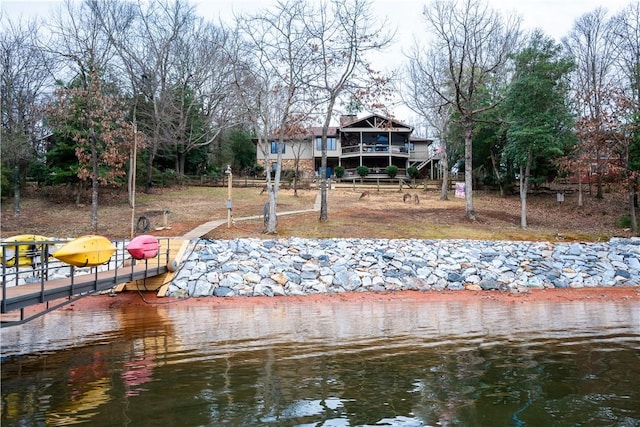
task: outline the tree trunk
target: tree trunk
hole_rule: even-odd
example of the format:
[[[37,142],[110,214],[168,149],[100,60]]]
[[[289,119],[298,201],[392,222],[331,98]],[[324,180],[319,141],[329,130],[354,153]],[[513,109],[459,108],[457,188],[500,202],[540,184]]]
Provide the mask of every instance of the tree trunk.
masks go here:
[[[603,192],[602,171],[601,158],[600,154],[600,150],[597,150],[596,155],[597,174],[596,181],[596,199],[600,200],[603,199]]]
[[[268,203],[269,209],[268,219],[264,233],[268,234],[277,234],[277,201],[281,176],[282,162],[282,152],[284,149],[284,143],[282,139],[278,143],[276,169],[274,181],[273,185],[269,187],[269,193],[268,191],[269,201]],[[269,177],[271,172],[269,168]]]
[[[146,164],[146,174],[145,193],[149,194],[151,191],[153,176],[153,156],[150,150],[149,153]]]
[[[95,136],[92,131],[92,135],[90,137],[91,142],[92,162],[92,199],[91,222],[91,228],[93,232],[97,234],[98,224],[98,197],[99,179],[98,157]]]
[[[271,194],[273,187],[272,183],[271,170],[268,159],[268,155],[265,154],[265,160],[266,182],[267,198],[267,202],[264,207],[263,216],[264,214],[264,220],[263,233],[266,234],[269,232],[269,224],[271,220],[271,201],[272,197]]]
[[[80,205],[81,197],[81,193],[83,189],[83,185],[81,184],[85,181],[81,181],[77,184],[72,184],[74,188],[73,193],[75,197],[75,205],[78,206]]]
[[[293,181],[294,197],[299,197],[298,194],[297,190],[298,182],[299,166],[299,162],[300,161],[296,160],[295,167],[295,171],[293,179]]]
[[[465,128],[464,132],[465,134],[465,201],[466,215],[470,220],[475,220],[476,216],[473,207],[473,178],[472,171],[473,173],[472,152],[472,145],[473,121],[467,119],[464,124]]]
[[[629,183],[629,192],[630,214],[632,235],[637,236],[638,234],[638,226],[636,208],[637,198],[636,200],[637,194],[635,188],[635,184],[632,180]]]
[[[443,155],[441,160],[442,164],[441,166],[442,170],[442,184],[441,189],[440,200],[444,201],[448,200],[449,180],[449,176],[448,157],[446,149],[446,144],[443,144],[443,152],[442,150]]]
[[[582,176],[580,168],[578,171],[578,206],[581,207],[583,206],[583,195]]]
[[[327,179],[326,175],[327,165],[327,139],[328,131],[335,102],[335,96],[332,96],[329,101],[322,130],[321,149],[321,163],[319,180],[320,178],[320,193],[321,197],[320,216],[319,220],[323,222],[328,220],[327,193]]]
[[[268,194],[269,198],[269,215],[267,223],[267,228],[265,232],[267,234],[277,234],[277,200],[275,188],[275,184],[270,190]]]
[[[151,141],[151,146],[147,149],[148,156],[146,166],[146,176],[145,193],[150,193],[153,183],[153,164],[157,151],[159,143],[159,124],[156,124],[154,130],[154,135]],[[154,102],[154,112],[157,108],[155,105],[155,99]]]
[[[21,200],[20,183],[20,169],[17,164],[14,168],[14,217],[19,219],[21,209],[20,204]]]
[[[176,161],[176,175],[180,183],[183,179],[185,175],[185,171],[186,153],[185,153],[178,151]]]
[[[266,234],[277,234],[277,211],[276,209],[277,199],[274,188],[276,186],[270,186],[268,193],[267,211],[267,215],[264,232]]]
[[[527,159],[525,168],[523,169],[522,164],[519,169],[520,171],[520,188],[521,210],[521,228],[526,230],[527,226],[527,196],[529,181],[529,176],[531,167],[532,159],[532,153],[530,150],[527,154]]]
[[[506,193],[505,184],[502,179],[502,176],[500,172],[500,168],[497,161],[496,156],[493,150],[490,150],[490,154],[493,170],[494,168],[494,173],[498,182],[499,189],[501,197],[505,197]]]

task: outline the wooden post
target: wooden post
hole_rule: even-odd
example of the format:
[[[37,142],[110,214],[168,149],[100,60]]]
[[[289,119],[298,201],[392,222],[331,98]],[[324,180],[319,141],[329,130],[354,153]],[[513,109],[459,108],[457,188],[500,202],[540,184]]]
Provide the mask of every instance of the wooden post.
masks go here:
[[[228,228],[231,228],[232,222],[232,180],[233,175],[231,169],[229,164],[225,172],[228,176],[228,190],[227,209],[228,213],[227,218]]]
[[[130,237],[133,239],[135,235],[135,201],[136,179],[137,137],[137,125],[135,119],[135,110],[134,113],[134,121],[133,125],[134,137],[134,141],[133,150],[130,161],[130,172],[129,185],[130,191],[129,198],[130,196],[131,218],[131,222]]]

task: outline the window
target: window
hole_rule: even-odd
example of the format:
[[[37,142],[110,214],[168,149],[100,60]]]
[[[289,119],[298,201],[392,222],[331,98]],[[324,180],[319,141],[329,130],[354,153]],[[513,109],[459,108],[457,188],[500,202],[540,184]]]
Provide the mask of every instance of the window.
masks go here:
[[[327,150],[329,151],[333,150],[337,150],[337,138],[335,137],[327,137]],[[317,152],[322,150],[322,138],[320,137],[316,137],[316,148]]]
[[[272,141],[271,144],[271,154],[277,154],[279,145],[278,141]],[[282,153],[284,154],[286,150],[286,144],[283,143],[282,146]]]

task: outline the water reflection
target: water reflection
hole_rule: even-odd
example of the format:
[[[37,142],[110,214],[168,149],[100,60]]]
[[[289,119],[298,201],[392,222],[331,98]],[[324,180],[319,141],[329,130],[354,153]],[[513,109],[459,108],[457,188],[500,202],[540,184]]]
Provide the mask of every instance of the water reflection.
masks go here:
[[[2,425],[67,425],[77,423],[108,425],[358,426],[363,425],[421,426],[426,425],[637,425],[640,421],[640,395],[636,382],[640,375],[640,312],[634,302],[502,303],[491,301],[418,303],[393,301],[301,303],[274,299],[272,304],[232,307],[149,306],[90,313],[57,311],[23,326],[2,329]]]

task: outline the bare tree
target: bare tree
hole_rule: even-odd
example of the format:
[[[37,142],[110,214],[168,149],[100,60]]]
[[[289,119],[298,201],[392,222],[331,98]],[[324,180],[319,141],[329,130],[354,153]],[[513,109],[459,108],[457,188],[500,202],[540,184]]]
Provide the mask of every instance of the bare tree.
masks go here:
[[[490,9],[482,0],[435,0],[425,7],[424,15],[427,28],[422,34],[432,34],[434,38],[426,55],[427,61],[421,69],[428,88],[440,97],[443,105],[452,105],[460,115],[460,123],[463,129],[465,145],[465,203],[466,215],[474,220],[473,196],[472,138],[475,124],[482,113],[496,107],[503,99],[497,94],[488,98],[480,88],[491,89],[496,81],[504,77],[509,56],[517,47],[520,37],[520,19],[510,16],[503,18],[497,11]]]
[[[386,80],[370,68],[366,57],[367,53],[382,50],[391,43],[393,36],[383,24],[379,24],[372,12],[372,3],[368,0],[332,0],[322,3],[307,24],[309,42],[315,53],[315,60],[308,65],[317,68],[317,78],[313,85],[323,103],[324,109],[324,118],[322,126],[322,154],[320,171],[321,195],[320,221],[328,221],[327,186],[327,135],[337,101],[345,93],[351,95],[351,100],[358,99],[359,93],[366,94]]]
[[[113,45],[107,36],[106,38],[100,28],[100,22],[92,12],[86,3],[77,3],[70,0],[66,0],[61,6],[54,11],[53,21],[49,24],[49,30],[52,34],[52,39],[47,45],[47,49],[59,59],[66,72],[66,82],[76,78],[79,84],[85,88],[89,86],[92,73],[99,70],[103,75],[109,72],[109,66],[114,54]]]
[[[613,28],[604,8],[599,8],[578,18],[569,34],[563,41],[564,46],[574,59],[576,64],[573,80],[578,118],[577,125],[585,127],[585,131],[579,132],[582,136],[581,141],[583,148],[581,155],[588,164],[595,163],[596,167],[597,191],[596,198],[603,198],[602,176],[605,170],[603,158],[607,156],[610,148],[606,146],[609,140],[603,127],[605,121],[603,107],[607,89],[612,85],[612,73],[616,57]]]
[[[108,2],[88,0],[102,32],[112,44],[117,53],[121,69],[125,71],[137,114],[138,128],[148,136],[149,143],[146,162],[146,193],[152,188],[153,164],[160,152],[170,152],[175,161],[176,173],[180,174],[186,153],[198,146],[210,144],[217,134],[205,117],[204,131],[190,133],[192,121],[212,105],[214,97],[210,92],[205,95],[199,89],[206,91],[208,78],[215,72],[211,51],[218,51],[220,46],[215,29],[196,16],[196,8],[181,0],[156,0],[132,4],[120,1]]]
[[[443,172],[440,200],[448,200],[449,179],[448,150],[449,129],[452,122],[454,109],[452,105],[444,102],[431,87],[431,81],[428,77],[430,73],[426,71],[429,67],[429,60],[423,56],[421,48],[416,45],[409,56],[409,60],[406,69],[405,87],[402,91],[404,102],[436,131],[436,138],[438,139],[441,151],[440,166]]]
[[[173,87],[175,95],[173,102],[174,118],[170,123],[171,127],[166,129],[166,144],[170,152],[176,153],[176,172],[179,177],[184,174],[184,167],[187,154],[199,147],[209,146],[228,123],[213,122],[215,118],[224,117],[215,115],[216,111],[223,108],[223,104],[228,96],[230,81],[230,69],[223,56],[223,48],[225,41],[225,33],[218,28],[197,18],[189,32],[181,34],[177,41],[176,58],[176,71],[178,78]]]
[[[309,121],[310,117],[307,115],[297,115],[293,114],[285,128],[294,163],[294,170],[293,183],[294,197],[298,197],[298,191],[300,171],[300,160],[313,152],[313,145],[315,142]]]
[[[21,178],[29,163],[42,154],[42,147],[37,146],[42,138],[42,106],[46,91],[52,83],[51,76],[52,58],[38,47],[39,33],[39,23],[35,21],[23,22],[13,22],[3,15],[0,19],[3,28],[0,34],[0,60],[1,64],[0,97],[2,127],[0,128],[1,154],[3,166],[13,170],[14,182],[14,216],[20,216]]]
[[[637,211],[636,206],[638,190],[640,183],[640,161],[637,157],[640,153],[640,142],[632,135],[637,134],[638,120],[640,116],[640,2],[634,0],[626,8],[613,18],[613,29],[615,40],[614,44],[617,48],[617,65],[622,75],[621,84],[626,102],[618,102],[617,105],[628,105],[628,110],[626,126],[631,132],[618,132],[621,137],[623,158],[626,166],[626,177],[628,184],[631,223],[633,233],[638,235]],[[629,120],[635,116],[636,120]]]
[[[312,18],[308,3],[292,0],[276,4],[273,10],[266,10],[258,15],[245,17],[238,19],[237,46],[233,55],[236,66],[236,86],[239,96],[248,112],[258,139],[258,144],[265,160],[269,158],[271,143],[275,143],[277,157],[273,184],[271,180],[271,165],[265,165],[267,176],[268,201],[265,209],[266,217],[264,233],[276,234],[277,218],[276,208],[282,168],[282,156],[287,135],[287,125],[293,114],[307,116],[308,106],[309,83],[314,69],[308,65],[312,62],[313,49],[308,40],[305,23]]]
[[[617,50],[616,55],[616,64],[623,77],[623,84],[629,92],[631,99],[635,100],[636,105],[640,107],[640,1],[633,1],[626,8],[613,18],[612,23],[612,30],[615,41],[614,46]]]

